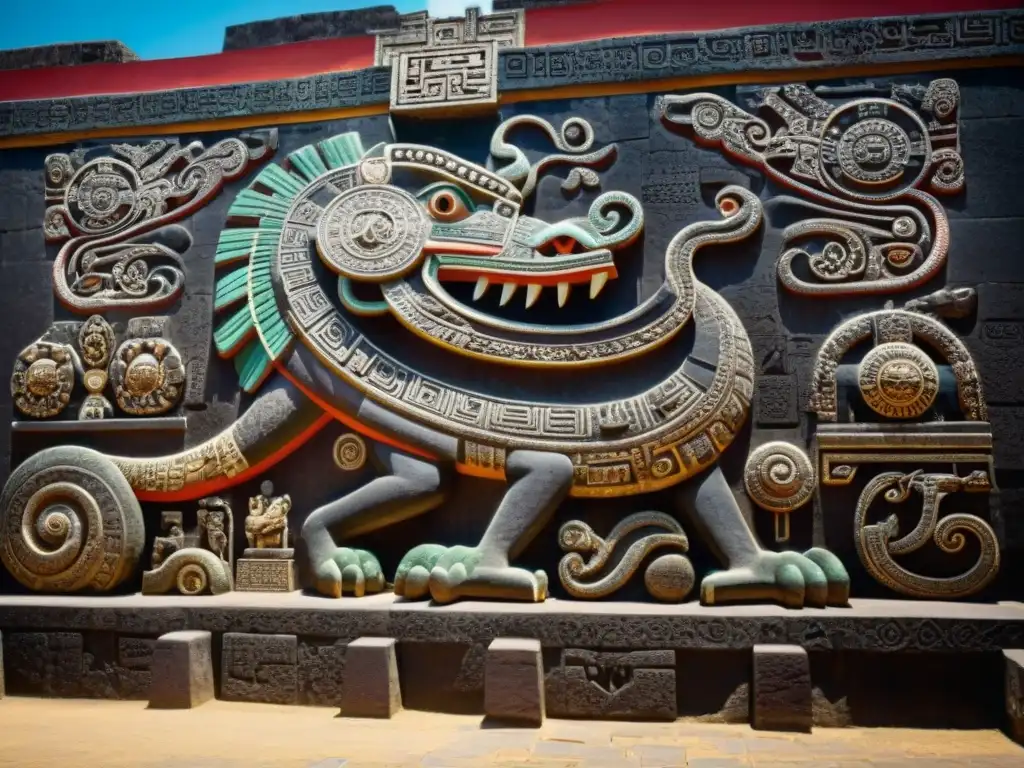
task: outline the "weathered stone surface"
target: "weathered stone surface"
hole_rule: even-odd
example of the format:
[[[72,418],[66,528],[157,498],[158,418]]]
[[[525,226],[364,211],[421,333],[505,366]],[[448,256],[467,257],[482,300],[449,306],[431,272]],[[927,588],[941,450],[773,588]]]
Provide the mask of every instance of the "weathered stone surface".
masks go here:
[[[242,558],[237,561],[235,589],[244,592],[289,592],[297,589],[297,583],[295,561],[291,559],[249,558]]]
[[[380,5],[372,7],[341,11],[305,14],[228,26],[225,31],[223,50],[236,50],[330,38],[371,34],[376,30],[398,27],[399,14],[393,6]]]
[[[675,720],[677,716],[676,655],[673,650],[657,651],[611,652],[571,649],[562,651],[561,664],[547,674],[545,682],[546,714],[553,717],[581,717],[601,719]]]
[[[809,659],[806,649],[797,646],[767,644],[753,646],[752,723],[754,728],[765,730],[784,730],[809,731],[812,723],[812,694]]]
[[[192,630],[168,633],[157,639],[153,655],[149,704],[150,708],[173,709],[187,709],[199,706],[214,697],[214,681],[211,632]]]
[[[111,632],[65,632],[8,632],[3,636],[7,672],[7,686],[11,693],[20,695],[120,699],[145,699],[148,695],[154,638],[119,636]]]
[[[262,635],[230,632],[223,635],[221,681],[221,697],[227,700],[287,704],[298,704],[297,638],[293,635]]]
[[[499,51],[498,92],[541,89],[574,84],[634,82],[699,74],[831,68],[848,64],[862,65],[874,62],[934,61],[937,66],[947,59],[1021,55],[1024,50],[1024,39],[1019,34],[1001,35],[999,29],[1019,30],[1024,13],[1014,10],[907,17],[874,18],[812,23],[789,23],[744,29],[645,36]],[[0,104],[0,136],[165,124],[257,114],[271,114],[387,103],[390,93],[390,70],[381,66],[358,71],[324,74],[286,80],[194,88],[116,96],[90,96]],[[932,44],[930,34],[918,30],[934,28],[959,29],[940,45]],[[286,34],[270,30],[268,40]]]
[[[354,640],[346,647],[346,664],[341,699],[341,712],[343,716],[389,718],[402,708],[402,702],[396,653],[396,639],[372,637]]]
[[[518,638],[497,638],[491,642],[488,648],[485,676],[485,712],[488,717],[539,726],[543,723],[545,712],[545,697],[541,643],[537,640]]]
[[[139,60],[139,56],[119,41],[95,41],[97,42],[67,43],[4,50],[0,52],[0,70],[17,70],[35,68],[78,65],[98,63],[115,63]]]
[[[1005,670],[1005,699],[1008,731],[1012,738],[1019,743],[1024,744],[1024,650],[1018,649],[1008,649],[1003,651]]]
[[[316,706],[340,706],[344,679],[347,639],[299,637],[297,651],[299,700],[301,704]]]
[[[0,596],[0,626],[43,632],[97,630],[136,635],[156,635],[185,628],[220,632],[296,633],[311,637],[389,636],[403,641],[488,645],[495,637],[533,637],[547,647],[596,649],[749,649],[759,643],[772,642],[801,645],[814,650],[862,650],[876,652],[981,652],[1024,647],[1024,610],[1012,604],[938,603],[904,600],[851,600],[851,608],[796,612],[772,605],[704,607],[694,601],[672,606],[633,603],[601,604],[568,610],[560,600],[511,608],[505,603],[459,602],[440,611],[425,603],[404,602],[387,593],[354,600],[333,601],[298,593],[269,595],[233,593],[201,600],[182,596],[111,595],[102,597]]]

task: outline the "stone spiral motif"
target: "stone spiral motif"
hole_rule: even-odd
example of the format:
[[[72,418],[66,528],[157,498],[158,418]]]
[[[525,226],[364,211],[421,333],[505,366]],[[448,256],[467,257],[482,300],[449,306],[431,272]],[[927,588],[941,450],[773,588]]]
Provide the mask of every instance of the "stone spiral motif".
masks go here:
[[[336,439],[333,450],[333,456],[335,464],[344,471],[356,471],[365,465],[367,457],[367,450],[365,442],[360,435],[353,433],[348,433]]]
[[[804,505],[811,499],[816,486],[816,478],[813,464],[807,454],[797,446],[783,441],[774,441],[759,446],[750,453],[745,467],[744,478],[745,487],[752,501],[761,508],[774,513],[787,513]]]
[[[121,345],[110,368],[111,378],[118,406],[127,414],[139,416],[154,416],[167,412],[177,404],[183,393],[185,377],[180,353],[165,339],[152,338],[148,339],[131,339]]]
[[[51,418],[60,414],[69,403],[75,380],[75,369],[73,351],[65,345],[56,343],[39,341],[22,350],[15,362],[11,380],[11,393],[15,405],[21,413],[34,418]]]
[[[174,552],[159,566],[143,574],[142,593],[147,594],[162,594],[175,590],[184,595],[189,596],[199,595],[208,592],[215,595],[222,594],[231,590],[232,583],[229,566],[212,552],[199,548],[188,548]]]
[[[678,522],[667,514],[655,512],[640,512],[629,516],[616,525],[606,540],[597,535],[589,525],[581,521],[568,521],[559,530],[558,539],[560,547],[569,553],[559,562],[559,575],[562,585],[573,597],[591,599],[606,597],[620,589],[631,579],[647,556],[656,549],[670,547],[685,553],[688,549],[688,539]],[[649,566],[648,571],[653,571],[649,578],[645,577],[645,585],[655,598],[682,601],[690,591],[695,581],[693,570],[688,558],[663,556]],[[627,535],[646,528],[661,528],[663,533],[651,533],[633,542],[613,567],[605,572],[617,546]],[[671,589],[661,589],[669,581],[676,583]]]
[[[141,509],[127,481],[113,463],[101,454],[86,448],[63,446],[44,450],[20,465],[11,475],[0,498],[0,558],[8,570],[20,583],[33,590],[49,592],[107,591],[113,588],[133,572],[140,558],[144,543],[144,524]]]

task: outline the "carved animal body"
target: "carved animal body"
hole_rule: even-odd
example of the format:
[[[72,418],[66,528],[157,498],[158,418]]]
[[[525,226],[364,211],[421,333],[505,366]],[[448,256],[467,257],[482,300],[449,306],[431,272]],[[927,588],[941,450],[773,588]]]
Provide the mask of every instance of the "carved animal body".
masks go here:
[[[492,154],[514,162],[497,173],[436,148],[396,143],[364,149],[358,135],[346,134],[292,152],[283,165],[269,164],[235,200],[218,247],[215,308],[224,318],[214,337],[220,355],[234,358],[243,389],[261,394],[232,427],[207,443],[175,456],[156,459],[111,457],[139,499],[195,498],[252,477],[334,418],[367,436],[387,474],[309,514],[302,529],[318,591],[334,596],[384,587],[375,557],[335,542],[435,509],[446,498],[453,471],[508,482],[508,490],[476,547],[419,546],[405,557],[395,581],[398,593],[445,602],[464,597],[539,601],[547,596],[547,575],[513,567],[511,563],[566,496],[597,497],[628,495],[680,485],[679,505],[695,515],[729,569],[705,577],[700,595],[705,604],[764,598],[794,606],[846,603],[849,580],[840,562],[827,551],[773,553],[760,548],[715,462],[741,428],[749,408],[755,374],[750,343],[739,319],[723,298],[694,278],[694,252],[706,245],[744,239],[763,219],[759,200],[745,188],[727,187],[715,199],[721,219],[693,224],[678,233],[666,250],[664,284],[648,301],[608,321],[558,327],[523,323],[475,308],[448,287],[458,282],[474,284],[474,300],[501,284],[501,307],[522,289],[527,308],[550,286],[562,306],[573,288],[587,290],[593,300],[616,274],[615,253],[636,240],[644,224],[640,203],[630,195],[608,191],[595,199],[588,216],[549,224],[522,212],[538,173],[554,165],[576,163],[564,187],[596,186],[594,168],[607,161],[611,151],[589,152],[594,136],[587,122],[569,119],[559,133],[542,119],[503,123],[492,142]],[[387,347],[388,336],[364,332],[363,318],[390,315],[419,338],[482,370],[514,365],[560,371],[623,364],[662,346],[662,353],[689,345],[662,380],[605,403],[517,401],[468,388],[455,377],[418,372]],[[544,130],[566,154],[547,157],[532,168],[506,134],[525,125]],[[692,343],[678,335],[691,321],[696,325]]]

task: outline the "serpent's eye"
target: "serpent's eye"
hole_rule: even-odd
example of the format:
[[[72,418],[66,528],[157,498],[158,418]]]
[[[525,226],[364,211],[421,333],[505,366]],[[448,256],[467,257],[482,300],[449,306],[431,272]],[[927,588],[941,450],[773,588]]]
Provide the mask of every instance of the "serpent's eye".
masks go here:
[[[440,189],[432,194],[427,205],[429,213],[437,220],[446,222],[458,221],[467,217],[470,212],[463,200],[450,189]]]

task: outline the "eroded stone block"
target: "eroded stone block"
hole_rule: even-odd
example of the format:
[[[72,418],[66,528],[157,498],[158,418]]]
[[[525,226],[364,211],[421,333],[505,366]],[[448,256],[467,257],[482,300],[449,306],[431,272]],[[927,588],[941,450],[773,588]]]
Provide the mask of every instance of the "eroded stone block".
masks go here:
[[[214,678],[212,660],[211,633],[207,631],[179,631],[165,634],[157,639],[152,659],[149,704],[150,708],[186,709],[198,706],[214,697]]]
[[[1003,649],[1005,668],[1005,700],[1008,730],[1009,734],[1016,742],[1024,744],[1024,649]]]
[[[266,635],[242,633],[225,633],[223,638],[221,682],[221,696],[226,700],[286,704],[298,704],[297,638],[293,635]]]
[[[10,674],[9,684],[13,693],[24,695],[74,697],[81,695],[84,666],[82,633],[73,632],[11,632],[7,637],[7,655],[6,664]]]
[[[344,716],[389,718],[402,708],[396,651],[397,640],[390,638],[368,637],[355,640],[347,645],[344,681],[341,698],[341,712]]]
[[[546,714],[555,717],[580,717],[604,719],[676,720],[677,714],[675,651],[607,652],[566,648],[562,653],[561,664],[548,673],[545,686]]]
[[[345,655],[349,639],[308,638],[300,637],[297,652],[299,702],[304,705],[341,707],[341,693],[344,681]]]
[[[812,693],[809,658],[805,648],[792,645],[755,645],[753,649],[752,714],[752,724],[754,728],[764,730],[781,730],[810,731],[812,723]]]
[[[485,712],[488,717],[540,726],[544,721],[545,703],[542,654],[540,642],[534,639],[498,638],[492,641],[488,649],[485,673]]]

